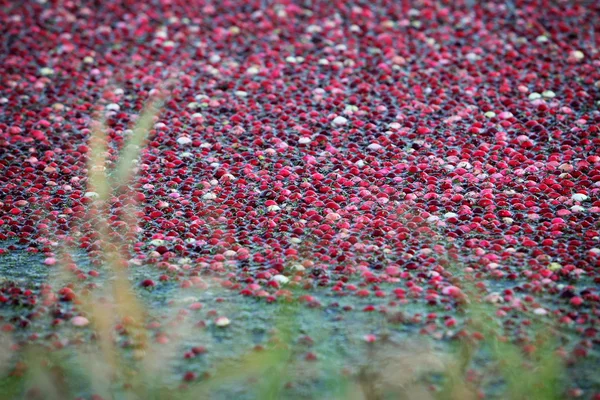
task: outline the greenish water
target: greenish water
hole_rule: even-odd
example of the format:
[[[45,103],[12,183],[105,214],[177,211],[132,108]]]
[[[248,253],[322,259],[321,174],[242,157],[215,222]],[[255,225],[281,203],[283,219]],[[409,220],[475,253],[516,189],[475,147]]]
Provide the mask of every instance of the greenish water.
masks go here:
[[[287,324],[293,324],[292,340],[294,344],[293,359],[299,377],[286,391],[286,398],[314,398],[337,388],[334,376],[345,368],[352,369],[365,363],[366,345],[363,337],[368,334],[386,335],[396,342],[403,342],[418,335],[419,325],[387,323],[387,315],[377,311],[363,312],[364,307],[375,304],[377,308],[385,306],[390,314],[400,311],[407,312],[402,306],[386,307],[387,300],[349,296],[334,296],[329,288],[315,288],[309,292],[322,304],[318,308],[301,304],[290,314],[278,303],[269,304],[265,300],[241,296],[237,290],[231,291],[216,286],[205,289],[182,289],[177,282],[158,282],[159,272],[151,267],[139,266],[131,269],[131,282],[139,282],[142,277],[156,279],[158,285],[151,289],[138,288],[137,293],[147,308],[152,320],[163,322],[170,321],[182,310],[187,310],[191,302],[200,302],[204,306],[199,310],[188,310],[185,329],[180,329],[186,334],[175,340],[178,344],[161,369],[161,377],[166,383],[178,384],[186,371],[193,371],[199,375],[219,369],[219,366],[253,352],[256,345],[267,346],[275,331]],[[44,256],[17,250],[0,257],[0,275],[4,282],[14,282],[17,286],[38,292],[43,283],[52,282],[56,291],[58,281],[53,276],[59,267],[48,267],[43,264]],[[13,333],[17,339],[25,340],[33,331],[40,336],[39,342],[47,344],[58,339],[67,342],[76,338],[87,340],[91,334],[87,329],[75,328],[66,323],[59,327],[53,327],[51,315],[42,315],[25,328],[19,328]],[[226,385],[215,393],[217,398],[253,398],[254,394],[243,381],[236,385]],[[23,313],[28,313],[34,308],[0,305],[0,316],[6,320],[13,320]],[[79,268],[85,271],[92,269],[84,254],[72,254]],[[191,359],[185,359],[183,354],[195,346],[204,346],[207,352]],[[225,328],[216,327],[214,323],[216,316],[226,316],[232,323]],[[431,311],[431,307],[412,305],[409,314]],[[62,312],[67,313],[77,307],[69,302],[60,302]],[[105,274],[93,281],[100,289],[108,284]],[[318,361],[304,361],[307,352],[316,353]],[[431,347],[439,349],[447,346],[441,342],[435,342]],[[64,352],[76,351],[77,346],[66,345]],[[303,336],[310,336],[312,344],[301,343]],[[74,275],[67,275],[67,281],[73,281]],[[351,306],[351,312],[344,309]]]
[[[330,288],[315,287],[308,292],[322,304],[316,308],[301,303],[290,313],[289,308],[279,303],[268,304],[265,300],[242,296],[237,292],[210,285],[207,289],[182,289],[177,282],[158,282],[159,271],[152,267],[143,265],[131,269],[131,282],[139,282],[142,277],[156,279],[158,285],[150,290],[138,288],[137,293],[147,307],[152,320],[159,321],[165,325],[154,332],[169,331],[168,322],[173,320],[181,310],[188,310],[184,321],[171,331],[186,333],[172,340],[176,344],[160,366],[161,378],[166,384],[179,385],[184,372],[193,371],[200,377],[206,372],[213,373],[226,363],[253,352],[256,345],[268,346],[275,332],[289,325],[293,344],[291,374],[285,378],[291,385],[283,389],[284,397],[301,399],[333,397],[341,391],[339,377],[343,369],[354,372],[368,363],[369,346],[363,338],[368,334],[389,337],[390,342],[419,346],[424,342],[432,352],[447,353],[452,349],[451,340],[445,335],[433,337],[419,333],[426,324],[409,322],[412,315],[421,314],[424,318],[430,313],[455,316],[458,320],[457,331],[462,325],[465,318],[442,305],[432,306],[422,301],[412,300],[406,305],[390,305],[391,295],[384,299],[334,295]],[[44,282],[53,282],[56,267],[44,266],[42,256],[17,250],[0,257],[0,276],[5,285],[8,281],[36,292]],[[24,341],[33,331],[40,336],[39,343],[48,344],[62,339],[66,344],[63,354],[74,353],[79,347],[70,344],[76,338],[88,341],[91,334],[88,329],[74,328],[67,323],[59,327],[51,326],[52,316],[46,314],[32,320],[29,326],[17,329],[14,333],[15,339]],[[596,348],[592,348],[589,357],[570,367],[568,380],[579,387],[590,390],[600,386],[600,379],[594,371],[600,357]],[[255,383],[240,379],[216,389],[213,398],[232,399],[256,399]],[[0,304],[0,317],[6,321],[15,321],[21,316],[30,314],[36,307]],[[562,340],[567,349],[580,340],[575,332],[567,331]],[[92,269],[84,254],[72,254],[81,270]],[[207,352],[186,360],[183,355],[195,346],[204,346]],[[214,325],[214,321],[217,316],[226,316],[232,323],[223,329]],[[490,356],[482,351],[475,359],[475,368],[486,365]],[[407,317],[403,323],[389,322],[389,316],[401,312]],[[501,389],[502,385],[492,380],[488,387],[491,397]],[[75,307],[71,302],[61,302],[61,312],[67,313]],[[105,274],[93,280],[100,288],[108,284]],[[496,282],[489,282],[490,290],[499,291],[505,288]],[[202,304],[201,310],[189,310],[189,304],[197,302]],[[309,351],[317,356],[317,362],[304,360]],[[361,311],[368,305],[375,305],[375,311],[367,312]],[[554,299],[548,298],[545,306],[552,310]],[[390,292],[393,286],[381,284],[382,289]],[[303,343],[303,336],[310,336],[312,343]],[[430,374],[428,380],[436,382],[436,374]],[[82,385],[82,395],[88,389]],[[386,309],[386,314],[380,312],[381,307]]]

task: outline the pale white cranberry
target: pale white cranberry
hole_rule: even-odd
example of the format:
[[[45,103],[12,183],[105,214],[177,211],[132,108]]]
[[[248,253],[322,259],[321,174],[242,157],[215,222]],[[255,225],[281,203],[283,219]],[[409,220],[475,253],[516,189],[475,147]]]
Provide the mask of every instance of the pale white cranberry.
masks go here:
[[[289,278],[283,275],[279,274],[274,276],[273,275],[273,280],[279,283],[280,284],[286,284],[289,282]]]
[[[72,325],[78,327],[83,327],[89,324],[89,320],[87,318],[80,316],[75,316],[77,317],[73,317],[70,322],[71,322]]]
[[[49,76],[54,74],[54,70],[52,68],[48,67],[44,67],[40,69],[40,75],[45,76]]]
[[[332,122],[334,126],[342,126],[346,125],[348,121],[345,117],[339,116],[335,117]]]
[[[580,193],[576,193],[571,196],[572,200],[579,202],[586,201],[588,198],[588,196],[584,194]]]
[[[192,143],[192,139],[186,136],[182,136],[177,139],[177,143],[181,145],[187,145]]]
[[[224,252],[223,255],[228,258],[233,258],[237,256],[237,252],[232,250],[228,250]]]
[[[570,58],[571,58],[577,61],[583,60],[585,57],[584,53],[582,51],[578,50],[575,50],[570,53]]]

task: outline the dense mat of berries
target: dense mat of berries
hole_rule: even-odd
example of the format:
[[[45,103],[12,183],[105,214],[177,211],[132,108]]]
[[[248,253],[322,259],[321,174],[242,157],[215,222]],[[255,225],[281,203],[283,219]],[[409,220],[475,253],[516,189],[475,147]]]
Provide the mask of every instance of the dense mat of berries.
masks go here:
[[[148,1],[0,1],[0,236],[3,255],[22,248],[43,254],[49,269],[57,262],[55,242],[68,243],[87,251],[96,269],[84,271],[73,266],[74,277],[91,283],[103,274],[100,247],[86,206],[95,194],[86,189],[87,140],[94,117],[105,116],[111,140],[110,160],[113,164],[145,102],[167,78],[175,83],[137,168],[136,199],[139,203],[140,233],[131,249],[132,265],[155,265],[156,274],[140,279],[141,286],[152,287],[175,280],[183,287],[202,285],[201,274],[219,275],[224,288],[273,301],[288,293],[285,285],[320,286],[337,294],[372,299],[365,312],[393,302],[446,305],[446,317],[429,321],[444,330],[454,327],[453,307],[461,296],[456,274],[448,271],[447,247],[460,270],[472,273],[504,316],[516,310],[552,316],[582,333],[577,353],[584,356],[598,341],[600,265],[600,54],[600,2],[530,0],[473,2],[451,1],[328,1],[324,2],[235,0],[208,4],[178,0]],[[111,199],[113,235],[123,235],[123,196]],[[3,287],[0,302],[30,303],[30,291]],[[307,303],[319,306],[319,297],[306,294]]]

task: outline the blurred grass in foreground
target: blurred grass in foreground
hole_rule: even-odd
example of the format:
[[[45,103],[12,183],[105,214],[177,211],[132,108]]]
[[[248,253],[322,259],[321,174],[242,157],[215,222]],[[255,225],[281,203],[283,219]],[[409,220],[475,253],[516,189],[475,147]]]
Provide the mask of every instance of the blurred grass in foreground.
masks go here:
[[[295,375],[308,373],[298,361],[295,339],[298,330],[297,311],[300,306],[296,295],[278,303],[278,317],[274,336],[262,351],[254,351],[216,367],[210,376],[203,377],[189,376],[189,381],[179,386],[166,383],[164,369],[185,337],[192,334],[187,322],[175,324],[169,337],[179,339],[158,345],[152,342],[150,333],[146,326],[148,312],[129,283],[127,245],[111,234],[108,223],[109,201],[118,191],[131,211],[124,214],[128,237],[135,238],[138,222],[134,217],[135,200],[128,188],[134,177],[132,165],[138,158],[162,104],[161,97],[148,105],[138,120],[133,135],[122,151],[118,163],[110,175],[105,171],[108,140],[103,123],[95,122],[90,142],[88,190],[97,193],[89,210],[95,218],[95,229],[99,236],[106,269],[112,274],[105,288],[77,293],[77,309],[88,317],[96,342],[82,344],[77,348],[75,357],[70,357],[59,351],[51,352],[33,344],[13,355],[11,338],[5,336],[0,343],[3,348],[0,368],[13,361],[13,370],[0,369],[0,399],[70,399],[82,392],[93,393],[92,399],[170,399],[179,400],[208,398],[221,387],[242,382],[253,389],[257,399],[285,399],[285,384]],[[550,400],[563,398],[561,383],[563,366],[551,334],[542,328],[532,329],[536,339],[533,350],[526,355],[522,348],[503,337],[499,332],[501,326],[494,317],[496,308],[484,302],[469,279],[464,279],[461,289],[465,296],[461,306],[469,321],[468,329],[473,328],[484,336],[477,344],[468,337],[461,339],[456,354],[439,354],[419,342],[395,343],[384,336],[370,343],[364,343],[364,361],[355,367],[355,373],[340,372],[338,360],[328,359],[319,361],[325,372],[330,391],[335,398],[359,400],[410,399],[470,400],[482,398],[482,389],[468,376],[476,353],[484,348],[490,353],[491,370],[483,372],[502,377],[504,384],[501,399],[529,399]],[[115,338],[116,325],[127,328],[131,351],[124,351]],[[432,373],[443,376],[441,389],[435,391],[421,378]],[[51,278],[55,287],[66,279],[59,271]]]

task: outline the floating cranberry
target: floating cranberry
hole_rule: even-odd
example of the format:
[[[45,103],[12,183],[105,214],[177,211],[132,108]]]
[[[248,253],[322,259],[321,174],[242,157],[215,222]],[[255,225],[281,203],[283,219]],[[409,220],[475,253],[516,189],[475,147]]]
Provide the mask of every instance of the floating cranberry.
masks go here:
[[[184,374],[183,379],[186,382],[191,382],[197,379],[197,374],[191,371],[189,371]]]
[[[153,280],[149,279],[146,279],[141,282],[141,286],[145,288],[150,288],[156,286],[156,284]]]

